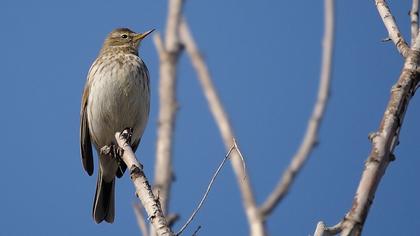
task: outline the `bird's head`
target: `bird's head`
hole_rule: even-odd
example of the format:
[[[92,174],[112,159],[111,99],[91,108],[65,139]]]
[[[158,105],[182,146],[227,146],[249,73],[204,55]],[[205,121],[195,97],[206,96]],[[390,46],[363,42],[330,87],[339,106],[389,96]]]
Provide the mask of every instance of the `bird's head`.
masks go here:
[[[136,33],[131,30],[127,28],[117,28],[110,33],[105,40],[103,47],[103,49],[108,48],[129,48],[137,50],[139,46],[141,41],[147,36],[154,31],[154,29],[147,31],[143,33]]]

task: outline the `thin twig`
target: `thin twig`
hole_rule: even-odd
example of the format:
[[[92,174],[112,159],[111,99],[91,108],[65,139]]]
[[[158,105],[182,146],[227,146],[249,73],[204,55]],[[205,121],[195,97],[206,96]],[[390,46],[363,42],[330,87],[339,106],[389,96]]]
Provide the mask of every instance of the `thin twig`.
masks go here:
[[[201,224],[200,226],[198,226],[196,230],[193,232],[192,236],[197,236],[198,233],[201,228]]]
[[[320,78],[317,100],[315,104],[314,109],[308,123],[307,129],[301,144],[286,170],[273,191],[262,205],[260,209],[262,215],[266,217],[271,213],[288,192],[296,177],[304,165],[318,142],[318,135],[320,126],[324,116],[329,96],[330,86],[331,80],[332,62],[334,42],[334,0],[325,0],[325,6],[324,33],[322,59]]]
[[[119,147],[123,150],[123,154],[121,158],[130,170],[130,177],[134,185],[136,191],[136,195],[140,200],[143,207],[144,207],[157,235],[162,236],[173,236],[174,234],[170,229],[165,218],[160,204],[155,197],[147,179],[143,171],[142,166],[138,161],[131,147],[127,142],[127,138],[130,134],[130,131],[124,129],[123,133],[117,132],[115,135],[115,139]]]
[[[410,11],[411,27],[411,46],[413,46],[415,42],[415,38],[417,37],[419,26],[418,17],[419,19],[419,0],[413,0],[412,3],[412,7]]]
[[[247,173],[246,168],[246,163],[242,154],[238,146],[235,138],[233,138],[233,144],[241,159],[243,166],[243,170],[245,175]],[[243,179],[247,178],[246,177],[246,175],[242,177],[244,178]]]
[[[133,203],[133,207],[136,217],[138,225],[141,231],[143,236],[147,236],[149,235],[144,216],[142,212],[142,209],[140,208],[140,204],[136,203]]]
[[[186,50],[197,73],[197,77],[200,83],[211,112],[221,134],[226,150],[229,150],[232,145],[232,141],[235,136],[227,115],[222,104],[214,86],[206,64],[199,51],[188,27],[186,20],[185,19],[181,21],[179,30],[181,40],[186,49]],[[263,219],[259,214],[252,188],[249,178],[244,178],[244,176],[248,176],[238,153],[232,153],[231,162],[243,200],[242,202],[245,210],[250,230],[250,235],[255,236],[262,236],[266,235],[266,230]]]
[[[396,46],[398,51],[403,57],[407,57],[409,53],[410,49],[403,37],[387,4],[385,0],[375,0],[375,3],[378,11],[388,32],[389,36],[389,38],[393,41]]]
[[[208,195],[209,191],[210,191],[213,184],[220,171],[226,162],[228,160],[233,149],[237,148],[236,147],[235,145],[232,145],[228,152],[225,156],[223,160],[219,165],[217,169],[213,175],[209,184],[208,185],[206,190],[203,196],[198,205],[189,218],[185,224],[184,224],[176,235],[177,236],[181,235],[182,233],[186,228],[192,221],[202,206]]]

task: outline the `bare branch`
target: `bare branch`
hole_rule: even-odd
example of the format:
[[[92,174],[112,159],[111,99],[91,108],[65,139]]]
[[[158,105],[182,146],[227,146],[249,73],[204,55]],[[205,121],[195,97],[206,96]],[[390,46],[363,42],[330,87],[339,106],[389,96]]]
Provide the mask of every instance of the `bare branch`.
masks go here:
[[[140,204],[136,203],[133,203],[133,207],[136,217],[138,225],[141,231],[143,236],[148,236],[148,231],[144,216],[142,212],[142,209],[140,208]]]
[[[420,56],[420,35],[417,35],[415,42],[410,51],[410,53],[406,59],[399,78],[396,84],[392,87],[390,99],[377,132],[369,135],[369,138],[372,142],[371,152],[365,163],[365,168],[363,172],[357,189],[355,195],[351,209],[349,210],[341,224],[341,235],[361,235],[365,221],[369,212],[370,206],[372,205],[376,190],[382,178],[389,163],[395,159],[393,152],[399,141],[399,135],[409,103],[415,92],[416,88],[419,84],[420,77],[417,68],[419,64]]]
[[[167,27],[165,37],[165,45],[158,34],[153,38],[160,58],[160,63],[159,98],[160,105],[159,107],[156,153],[155,176],[154,191],[159,191],[160,195],[160,201],[165,214],[168,210],[168,202],[170,194],[170,190],[173,178],[172,165],[172,144],[176,115],[178,107],[176,99],[176,66],[181,50],[179,43],[178,31],[180,18],[182,13],[183,0],[169,0],[169,5],[167,23]],[[152,231],[150,235],[154,235]]]
[[[210,190],[217,176],[224,165],[229,158],[231,153],[233,149],[236,149],[237,152],[239,152],[236,145],[233,145],[225,156],[223,160],[218,167],[212,177],[210,183],[209,183],[205,192],[203,196],[198,205],[191,215],[187,221],[181,228],[177,234],[176,232],[176,236],[181,235],[182,233],[186,228],[192,221],[202,206],[207,197]]]
[[[419,77],[416,70],[418,65],[420,52],[420,36],[417,36],[411,52],[407,58],[398,81],[393,87],[391,91],[391,96],[378,130],[372,138],[372,147],[371,152],[365,164],[365,168],[362,175],[358,188],[355,195],[352,207],[346,216],[346,228],[343,229],[343,233],[347,233],[355,231],[357,236],[361,232],[377,188],[383,175],[390,161],[394,160],[393,152],[398,142],[400,130],[403,123],[405,114],[411,98],[414,94],[415,89],[419,81]]]
[[[172,141],[174,129],[177,108],[176,95],[176,65],[172,64],[172,60],[166,50],[161,51],[165,53],[160,54],[160,70],[159,91],[159,103],[160,101],[158,120],[157,142],[156,149],[155,176],[155,180],[154,187],[155,191],[159,191],[161,195],[160,200],[165,213],[168,208],[168,203],[170,189],[172,182]],[[159,38],[157,35],[154,39],[156,44],[159,45]],[[158,51],[162,49],[158,45]]]
[[[392,14],[391,13],[389,8],[385,0],[375,0],[375,3],[378,11],[380,15],[389,34],[389,37],[397,47],[398,52],[404,57],[407,57],[409,53],[410,49],[399,30],[399,29]]]
[[[156,231],[157,235],[162,236],[172,236],[174,235],[168,226],[168,225],[159,202],[156,199],[152,191],[148,181],[143,171],[142,166],[137,160],[133,151],[131,147],[128,143],[126,137],[129,132],[126,129],[122,134],[119,132],[115,133],[115,138],[119,147],[123,150],[123,154],[121,158],[126,164],[130,171],[130,176],[132,180],[136,190],[136,195],[140,200],[147,213],[150,220]]]
[[[180,27],[180,37],[184,45],[194,67],[196,71],[205,96],[209,105],[212,114],[217,124],[225,145],[226,150],[229,150],[233,143],[234,133],[226,113],[215,89],[207,67],[196,45],[185,20],[182,20]],[[246,214],[250,228],[250,234],[253,236],[261,236],[266,235],[264,221],[260,214],[256,205],[251,185],[249,178],[244,178],[244,176],[248,176],[244,168],[239,154],[236,152],[231,154],[232,161],[232,165],[241,193]]]
[[[268,197],[266,201],[262,205],[260,209],[263,216],[266,217],[271,213],[288,192],[298,173],[306,162],[317,143],[318,139],[318,133],[326,108],[329,96],[331,76],[334,39],[334,0],[325,0],[325,8],[324,31],[323,47],[320,80],[317,99],[311,116],[309,120],[306,132],[302,142],[300,146],[274,190]]]
[[[161,36],[159,32],[157,32],[153,34],[153,38],[156,49],[159,56],[159,59],[162,60],[166,59],[166,50],[163,44]]]
[[[419,17],[419,11],[418,13],[419,7],[419,0],[413,0],[412,3],[412,7],[410,11],[411,27],[411,46],[413,46],[418,33],[419,25],[418,19]]]
[[[182,12],[184,0],[169,0],[169,3],[167,21],[166,28],[167,26],[165,38],[166,38],[165,44],[166,50],[170,53],[175,53],[180,51],[179,48],[180,47],[179,38],[178,31],[179,33],[179,26],[182,15]]]
[[[318,222],[314,236],[332,236],[337,234],[341,232],[342,228],[342,222],[340,222],[336,225],[332,227],[328,227],[321,221],[322,222]]]

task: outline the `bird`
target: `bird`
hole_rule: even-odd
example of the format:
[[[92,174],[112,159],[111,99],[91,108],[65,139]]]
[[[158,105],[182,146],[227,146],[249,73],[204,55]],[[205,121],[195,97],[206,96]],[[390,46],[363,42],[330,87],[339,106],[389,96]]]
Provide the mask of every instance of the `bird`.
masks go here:
[[[115,132],[121,132],[128,127],[132,130],[130,144],[133,150],[136,151],[146,126],[150,109],[150,98],[149,73],[146,65],[139,56],[139,47],[142,40],[155,30],[154,29],[141,33],[137,33],[127,28],[117,28],[108,34],[96,59],[91,66],[88,73],[82,96],[80,118],[80,145],[83,168],[90,177],[94,170],[92,143],[96,150],[99,160],[98,174],[92,214],[94,221],[98,224],[104,221],[113,224],[115,215],[115,177],[122,177],[127,167],[119,158],[118,152],[102,153],[103,148],[110,147],[116,147]]]

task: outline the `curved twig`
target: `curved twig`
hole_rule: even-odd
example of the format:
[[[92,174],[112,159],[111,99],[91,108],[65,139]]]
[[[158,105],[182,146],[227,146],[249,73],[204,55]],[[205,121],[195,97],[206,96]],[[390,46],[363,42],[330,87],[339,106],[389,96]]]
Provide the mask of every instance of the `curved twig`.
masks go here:
[[[182,233],[190,223],[191,223],[195,216],[201,208],[208,195],[209,191],[210,191],[213,184],[217,176],[224,165],[229,158],[231,153],[233,149],[236,149],[237,152],[239,150],[235,148],[238,146],[234,145],[233,145],[225,156],[223,160],[219,165],[212,177],[210,183],[209,183],[205,192],[202,198],[196,208],[191,215],[184,225],[181,228],[176,235],[177,236],[181,235]],[[197,232],[199,230],[198,228]]]
[[[318,133],[326,108],[329,96],[331,77],[333,51],[334,39],[334,0],[326,0],[324,5],[325,5],[324,33],[322,59],[320,81],[317,99],[311,116],[309,120],[306,132],[302,142],[298,150],[292,159],[288,167],[284,172],[282,177],[273,191],[262,205],[260,208],[261,213],[265,218],[271,213],[288,192],[298,173],[306,162],[317,143],[318,139]]]

